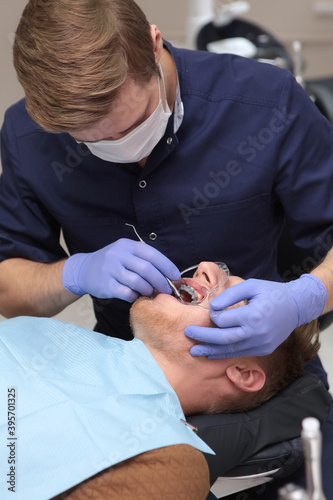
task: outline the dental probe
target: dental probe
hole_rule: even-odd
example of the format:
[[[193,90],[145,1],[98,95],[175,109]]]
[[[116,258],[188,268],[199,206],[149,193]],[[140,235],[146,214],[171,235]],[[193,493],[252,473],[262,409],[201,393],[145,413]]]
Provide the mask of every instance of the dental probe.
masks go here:
[[[163,275],[167,281],[172,290],[178,299],[182,298],[178,290],[171,280],[167,277],[164,275]],[[127,223],[124,224],[131,227],[132,227],[135,233],[138,238],[142,243],[146,243],[140,236],[137,231],[134,225]]]
[[[181,297],[181,296],[178,290],[174,284],[168,277],[164,276],[171,288],[174,293],[179,300]]]

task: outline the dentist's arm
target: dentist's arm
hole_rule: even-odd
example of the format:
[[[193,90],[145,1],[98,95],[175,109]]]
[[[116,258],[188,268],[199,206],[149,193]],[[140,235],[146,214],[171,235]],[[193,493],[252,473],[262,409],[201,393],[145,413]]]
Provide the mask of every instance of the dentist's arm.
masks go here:
[[[327,291],[327,298],[325,306],[322,314],[329,312],[333,310],[333,247],[328,253],[326,257],[322,263],[311,272],[311,275],[315,276],[321,280],[325,287]]]
[[[55,315],[62,311],[65,307],[76,301],[79,297],[70,293],[64,289],[62,282],[62,271],[65,260],[49,264],[36,262],[20,258],[12,258],[0,262],[0,313],[7,318],[21,315],[36,316],[45,316],[50,317]]]
[[[192,347],[191,352],[194,356],[207,356],[212,359],[236,356],[247,356],[266,355],[274,351],[290,334],[297,326],[307,323],[320,316],[323,312],[327,312],[333,309],[333,250],[331,249],[326,258],[311,274],[304,274],[299,279],[286,283],[282,283],[251,279],[225,290],[211,302],[211,317],[218,328],[207,328],[191,326],[185,329],[185,335],[205,343]],[[233,305],[243,300],[247,300],[248,304],[235,309],[225,310]]]
[[[151,295],[154,289],[165,293],[172,293],[164,275],[175,281],[181,278],[179,271],[171,261],[157,250],[146,244],[125,239],[121,239],[93,253],[83,253],[75,254],[66,260],[48,264],[35,262],[19,258],[8,259],[0,263],[0,313],[6,317],[11,317],[20,315],[43,316],[53,316],[78,299],[80,295],[89,294],[101,298],[118,298],[132,302],[140,295]]]

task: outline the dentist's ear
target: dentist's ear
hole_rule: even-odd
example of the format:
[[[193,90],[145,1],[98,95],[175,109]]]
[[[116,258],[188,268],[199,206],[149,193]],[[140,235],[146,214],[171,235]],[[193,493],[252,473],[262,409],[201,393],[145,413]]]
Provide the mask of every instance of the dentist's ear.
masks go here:
[[[258,363],[254,361],[244,362],[245,363],[238,362],[226,368],[226,374],[230,381],[239,389],[245,392],[256,392],[260,390],[264,385],[266,378],[264,370],[260,367]]]
[[[163,52],[163,42],[161,34],[156,25],[151,25],[150,29],[152,41],[153,43],[153,48],[155,55],[155,59],[156,63],[159,63]]]

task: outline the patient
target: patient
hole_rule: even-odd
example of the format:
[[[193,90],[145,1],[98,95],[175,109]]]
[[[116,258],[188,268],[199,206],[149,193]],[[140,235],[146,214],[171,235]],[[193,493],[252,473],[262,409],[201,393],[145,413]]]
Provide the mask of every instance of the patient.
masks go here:
[[[178,500],[206,498],[209,490],[208,467],[201,452],[213,453],[186,423],[184,414],[241,411],[257,405],[269,398],[303,372],[303,363],[314,356],[319,347],[315,325],[301,327],[273,354],[264,358],[250,357],[213,360],[192,357],[189,352],[194,342],[183,334],[186,325],[207,326],[211,324],[208,310],[199,305],[183,304],[173,296],[159,294],[152,298],[140,298],[131,308],[130,318],[135,340],[128,342],[54,320],[38,318],[16,318],[0,322],[0,393],[11,395],[11,411],[15,416],[15,426],[9,422],[7,411],[0,412],[0,441],[10,443],[12,448],[0,447],[0,469],[6,471],[8,493],[15,491],[17,499],[45,500],[56,496],[73,500],[113,498],[167,498],[171,490]],[[219,268],[213,263],[202,263],[192,280],[186,280],[188,286],[199,294],[203,286],[211,289],[216,283]],[[222,287],[234,286],[241,278],[231,277]],[[19,475],[17,479],[15,460],[19,460]]]
[[[320,348],[319,335],[316,322],[300,326],[270,355],[259,357],[245,357],[210,360],[205,357],[197,358],[190,355],[190,349],[196,342],[182,334],[188,325],[215,326],[209,315],[209,310],[201,307],[183,304],[170,295],[160,294],[152,299],[143,296],[133,304],[130,314],[132,331],[135,337],[143,341],[162,369],[177,394],[185,414],[200,413],[219,413],[247,411],[261,404],[288,385],[304,372],[304,364],[315,356]],[[211,262],[201,262],[192,279],[185,279],[189,284],[200,292],[201,287],[212,289],[217,286],[220,274],[217,265]],[[243,281],[240,277],[232,276],[215,292],[214,296],[227,288]],[[205,307],[209,299],[201,303]],[[246,305],[242,303],[233,307]]]

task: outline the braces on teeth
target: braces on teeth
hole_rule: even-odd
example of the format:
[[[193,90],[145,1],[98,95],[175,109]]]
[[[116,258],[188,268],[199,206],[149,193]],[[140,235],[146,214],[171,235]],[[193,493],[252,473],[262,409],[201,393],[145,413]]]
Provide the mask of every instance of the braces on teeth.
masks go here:
[[[215,262],[214,264],[218,266],[219,270],[219,273],[217,282],[213,288],[206,288],[206,286],[200,287],[200,291],[198,291],[184,281],[184,274],[190,271],[195,271],[198,269],[199,265],[192,266],[180,272],[183,280],[182,284],[177,284],[179,295],[178,300],[185,304],[192,305],[197,305],[205,309],[209,309],[209,303],[211,299],[213,299],[218,292],[226,282],[228,280],[230,273],[228,268],[225,263],[221,262]]]
[[[183,284],[178,288],[179,292],[183,291],[187,292],[190,296],[192,300],[192,301],[196,301],[198,299],[198,295],[194,289],[191,286]]]

